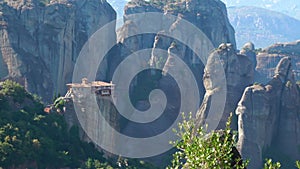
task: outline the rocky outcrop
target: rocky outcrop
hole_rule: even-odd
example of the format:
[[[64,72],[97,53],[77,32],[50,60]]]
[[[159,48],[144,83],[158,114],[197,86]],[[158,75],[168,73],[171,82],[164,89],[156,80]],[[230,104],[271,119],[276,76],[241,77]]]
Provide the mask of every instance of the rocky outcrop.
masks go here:
[[[245,44],[242,48],[240,52],[240,54],[244,55],[248,57],[249,57],[249,58],[253,65],[251,66],[253,66],[253,70],[254,72],[257,65],[256,55],[255,51],[255,47],[253,43],[249,42]]]
[[[121,58],[125,58],[129,54],[142,49],[149,49],[153,48],[153,52],[149,55],[155,60],[159,60],[155,54],[155,49],[162,49],[167,51],[171,45],[174,39],[161,36],[161,34],[167,34],[171,31],[179,32],[184,37],[192,42],[196,42],[192,33],[184,30],[179,30],[182,18],[192,23],[204,33],[216,48],[220,43],[232,43],[235,47],[234,31],[228,20],[226,8],[223,2],[206,0],[201,2],[201,3],[196,0],[191,0],[174,4],[175,3],[168,3],[165,5],[152,4],[145,1],[130,1],[125,7],[124,20],[124,24],[118,31],[118,40],[121,44]],[[158,17],[157,20],[158,25],[141,24],[146,22],[144,16],[146,16],[145,12],[158,12],[166,14],[171,14],[178,17],[176,17],[169,19]],[[133,37],[127,38],[128,35],[140,32],[145,28],[140,26],[154,27],[157,32],[150,34],[137,35]],[[181,46],[180,50],[181,56],[188,58],[194,58],[193,53],[184,46]],[[131,14],[141,14],[137,17],[132,18]],[[212,50],[210,48],[205,50]]]
[[[92,34],[102,26],[116,18],[116,13],[106,1],[92,0],[77,0],[73,1],[61,0],[42,1],[40,0],[20,0],[16,1],[10,0],[5,0],[0,3],[0,69],[0,78],[22,79],[21,80],[26,89],[41,96],[45,101],[49,101],[55,93],[65,93],[66,89],[65,84],[71,81],[73,69],[77,57],[83,45]],[[112,27],[109,38],[104,41],[115,41],[115,31]]]
[[[299,87],[296,83],[292,71],[292,63],[291,58],[285,57],[280,60],[280,61],[275,70],[275,76],[265,85],[254,85],[245,89],[245,91],[236,111],[238,118],[238,130],[239,134],[238,145],[238,149],[243,157],[250,160],[249,168],[257,169],[261,167],[265,156],[270,156],[281,160],[284,156],[289,158],[292,160],[300,159],[300,154],[298,150],[298,147],[300,143],[300,133],[299,129],[300,121],[299,115],[300,111],[300,98]],[[286,163],[282,161],[284,168],[289,168]],[[282,157],[276,157],[275,153],[280,154]],[[268,152],[272,149],[271,153]]]
[[[218,117],[214,117],[217,121],[217,126],[216,127],[220,129],[225,128],[226,123],[231,112],[234,112],[237,105],[242,95],[242,93],[245,88],[253,83],[253,68],[251,60],[247,56],[243,55],[237,54],[234,48],[229,44],[222,44],[214,51],[213,51],[209,57],[207,65],[206,65],[203,79],[206,92],[203,102],[197,114],[198,119],[200,124],[203,125],[211,112],[214,115],[221,115],[220,122]],[[225,105],[224,110],[221,109],[223,108],[215,105],[217,104],[223,105],[222,104],[223,101]],[[236,124],[233,119],[233,129],[236,129]],[[215,103],[212,101],[215,100]]]
[[[178,115],[180,108],[180,99],[182,92],[179,88],[177,83],[168,73],[177,68],[173,63],[175,55],[190,67],[187,69],[192,71],[197,81],[200,91],[198,100],[202,100],[204,93],[204,89],[202,80],[204,67],[206,63],[202,63],[194,51],[183,42],[168,35],[176,34],[177,36],[194,45],[197,50],[201,51],[202,57],[206,60],[209,52],[215,47],[222,43],[232,43],[235,50],[235,44],[234,31],[228,20],[226,8],[222,2],[217,0],[205,0],[200,2],[197,0],[188,0],[183,2],[173,3],[168,3],[165,5],[153,4],[153,3],[140,0],[141,1],[131,1],[125,7],[124,24],[117,32],[118,38],[118,52],[110,63],[109,79],[112,77],[116,68],[126,57],[138,51],[145,49],[142,55],[147,55],[149,61],[148,64],[155,68],[163,70],[163,75],[157,71],[156,72],[160,78],[156,81],[152,87],[156,89],[160,89],[165,93],[167,100],[167,105],[161,117],[151,123],[142,125],[129,122],[123,129],[124,133],[130,135],[137,137],[146,137],[159,134],[171,126]],[[185,21],[189,21],[196,28],[202,31],[207,38],[212,42],[206,44],[200,43],[202,39],[197,39],[197,34],[188,30],[186,25],[184,25]],[[147,22],[147,12],[158,12],[167,17],[157,17],[154,25]],[[142,79],[137,81],[136,86],[141,85],[143,82],[154,78],[150,73],[136,79]],[[165,163],[162,157],[158,157],[149,160],[160,165]],[[148,104],[147,96],[145,100],[141,100],[135,105],[138,109],[140,102]],[[185,89],[189,90],[189,81],[180,80],[185,84]],[[145,30],[154,30],[156,32],[139,34]],[[146,91],[144,89],[137,92],[140,95]],[[132,14],[140,14],[136,17],[132,17]],[[128,72],[132,68],[128,67],[125,71]],[[167,18],[170,13],[174,17]],[[192,97],[188,98],[192,101]],[[147,83],[146,87],[150,86]]]
[[[196,0],[189,0],[183,2],[173,3],[169,3],[161,6],[144,2],[140,2],[136,3],[134,2],[128,3],[125,7],[124,22],[130,21],[129,19],[130,14],[133,14],[147,12],[162,12],[170,14],[177,16],[178,15],[192,23],[204,32],[204,33],[212,42],[215,47],[222,43],[231,43],[235,46],[234,30],[230,24],[227,17],[227,13],[225,5],[220,1],[213,0],[213,1],[206,0],[200,2]],[[167,31],[172,24],[176,22],[175,20],[160,20],[161,25],[153,25],[151,26],[160,27],[160,31]],[[150,42],[144,40],[142,44],[148,44],[153,45],[154,39],[150,39],[149,38]],[[121,35],[127,32],[119,32],[119,36],[123,37]],[[135,24],[138,25],[139,20],[135,20]],[[145,19],[141,17],[140,20]],[[188,33],[187,31],[182,33]],[[166,45],[170,47],[170,44]],[[156,18],[159,19],[164,19],[162,18]],[[127,26],[126,24],[123,26]]]
[[[256,69],[260,76],[254,80],[257,82],[263,83],[267,83],[270,79],[271,80],[274,75],[274,71],[278,62],[283,58],[285,57],[289,57],[291,58],[292,68],[293,68],[292,72],[293,72],[295,76],[295,80],[298,81],[300,80],[300,71],[299,73],[300,67],[300,41],[295,41],[297,42],[283,43],[278,43],[271,46],[265,49],[258,53],[257,58],[257,65]]]
[[[55,107],[52,107],[52,110],[56,111],[58,110],[64,117],[67,123],[69,129],[75,126],[79,128],[79,136],[82,141],[89,142],[93,143],[98,150],[105,153],[106,157],[107,156],[113,157],[112,152],[107,152],[106,150],[110,150],[122,143],[119,143],[114,134],[109,132],[108,126],[112,127],[119,132],[120,128],[120,122],[121,116],[118,112],[112,100],[112,96],[102,96],[101,94],[95,93],[91,87],[73,88],[69,90],[69,96],[60,98],[65,102],[63,110],[56,109]],[[106,145],[105,149],[103,149],[102,145]],[[111,141],[108,146],[107,141]],[[104,118],[105,122],[101,119]],[[109,124],[105,124],[106,121]]]
[[[254,80],[257,79],[259,79],[261,77],[257,71],[256,72],[257,60],[256,50],[254,44],[251,42],[249,42],[245,44],[240,51],[240,54],[244,55],[248,57],[252,63],[254,75]]]
[[[202,81],[204,66],[206,63],[202,63],[194,51],[181,41],[180,41],[168,36],[175,33],[185,41],[197,47],[194,48],[200,51],[202,56],[206,62],[208,53],[215,47],[222,43],[231,43],[235,47],[234,31],[228,20],[227,15],[226,7],[221,1],[213,0],[205,0],[200,2],[196,0],[188,0],[188,1],[172,3],[154,3],[143,1],[131,1],[125,6],[124,25],[117,31],[119,46],[118,58],[114,59],[110,64],[109,78],[112,77],[115,67],[125,58],[135,52],[144,49],[149,49],[146,54],[149,58],[151,67],[166,70],[167,72],[169,62],[174,55],[176,55],[184,61],[195,75],[200,91],[201,99],[203,98],[204,92],[203,81]],[[204,34],[210,41],[205,44],[201,43],[201,39],[197,38],[194,32],[185,29],[184,21],[188,21],[193,25],[204,33]],[[167,17],[157,17],[156,20],[157,25],[147,24],[147,16],[146,12],[159,12],[165,15]],[[135,35],[142,31],[145,27],[157,31],[153,33]],[[132,14],[140,14],[136,17],[132,17]],[[174,16],[174,17],[167,18],[170,14]],[[135,36],[128,37],[128,36],[134,34]]]

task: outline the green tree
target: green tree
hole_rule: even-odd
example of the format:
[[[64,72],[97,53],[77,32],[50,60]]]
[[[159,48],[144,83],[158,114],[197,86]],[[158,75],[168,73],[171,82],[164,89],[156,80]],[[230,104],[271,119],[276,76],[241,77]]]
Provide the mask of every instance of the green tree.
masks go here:
[[[296,161],[296,167],[299,169],[300,169],[300,161]]]
[[[26,97],[30,97],[30,95],[25,91],[24,87],[19,84],[15,82],[10,80],[7,80],[3,82],[0,82],[1,89],[0,91],[0,95],[2,94],[3,96],[12,97],[15,102],[22,103]]]
[[[0,82],[0,168],[80,168],[78,167],[100,169],[119,168],[114,160],[103,158],[103,153],[98,151],[94,144],[81,141],[79,135],[79,126],[74,126],[68,129],[65,119],[62,115],[55,113],[47,114],[43,112],[43,105],[38,97],[35,97],[29,93],[20,85],[12,81]],[[137,163],[133,160],[128,160],[128,167],[136,168],[154,168],[152,167],[147,167],[147,163]],[[57,104],[58,106],[65,104],[59,100]]]
[[[264,165],[264,168],[262,169],[280,169],[281,168],[281,164],[278,162],[274,163],[273,164],[272,159],[266,159],[266,161]]]
[[[174,155],[174,159],[172,161],[172,166],[168,167],[170,169],[184,168],[193,169],[213,169],[215,168],[230,169],[234,168],[241,169],[245,168],[247,166],[247,162],[243,162],[241,158],[235,158],[234,155],[233,149],[235,145],[235,134],[232,134],[230,127],[231,119],[230,117],[227,124],[225,130],[219,131],[214,131],[208,134],[206,132],[203,127],[197,128],[194,120],[190,114],[188,120],[183,114],[183,122],[179,124],[179,131],[174,131],[182,140],[173,143],[178,150]]]

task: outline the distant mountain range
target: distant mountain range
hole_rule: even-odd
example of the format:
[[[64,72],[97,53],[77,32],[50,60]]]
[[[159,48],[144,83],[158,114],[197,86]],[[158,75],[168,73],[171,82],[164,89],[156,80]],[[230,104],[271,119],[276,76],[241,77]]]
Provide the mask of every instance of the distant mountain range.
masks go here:
[[[300,0],[222,0],[226,5],[228,7],[235,6],[239,7],[244,6],[253,6],[267,9],[283,13],[290,16],[300,20]]]
[[[225,3],[227,7],[230,7],[234,6],[238,7],[245,6],[253,6],[267,9],[272,10],[283,13],[290,16],[300,20],[300,0],[220,0]],[[106,0],[114,7],[117,12],[119,17],[123,17],[123,9],[125,5],[129,0]]]
[[[263,48],[275,43],[280,42],[285,42],[294,41],[300,39],[300,30],[299,32],[300,25],[300,21],[281,13],[261,8],[255,7],[228,7],[228,16],[230,21],[236,32],[236,38],[238,49],[245,43],[250,41],[254,43],[258,47]]]

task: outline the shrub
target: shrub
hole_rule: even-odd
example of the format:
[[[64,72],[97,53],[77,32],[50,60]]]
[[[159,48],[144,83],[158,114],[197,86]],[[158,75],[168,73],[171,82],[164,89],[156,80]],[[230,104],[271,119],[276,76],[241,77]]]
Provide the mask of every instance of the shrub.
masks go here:
[[[262,169],[280,169],[281,165],[279,162],[274,163],[273,164],[272,159],[266,159],[266,163],[264,164],[264,168]]]
[[[24,87],[19,84],[15,82],[10,80],[6,80],[6,81],[0,83],[1,88],[0,89],[0,94],[2,94],[4,96],[9,96],[14,98],[12,99],[16,102],[21,103],[24,101],[25,97],[29,96],[29,95],[24,88]]]
[[[296,167],[299,169],[300,169],[300,161],[296,161]]]
[[[232,134],[230,128],[231,120],[231,116],[229,119],[226,126],[226,129],[221,131],[214,131],[209,134],[207,134],[203,127],[197,128],[194,120],[190,114],[188,121],[183,114],[184,121],[178,125],[180,130],[175,132],[183,141],[172,142],[178,150],[174,155],[174,159],[172,161],[172,166],[168,169],[175,168],[183,168],[196,169],[200,168],[205,169],[217,168],[228,169],[237,168],[242,169],[247,166],[247,162],[243,162],[241,158],[235,158],[234,155],[233,150],[235,143],[235,134]]]

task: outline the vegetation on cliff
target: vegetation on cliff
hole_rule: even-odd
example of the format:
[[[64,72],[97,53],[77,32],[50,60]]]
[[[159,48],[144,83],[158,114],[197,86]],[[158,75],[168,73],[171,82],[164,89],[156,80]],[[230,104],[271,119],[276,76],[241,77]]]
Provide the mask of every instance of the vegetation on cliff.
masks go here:
[[[155,167],[147,163],[142,162],[138,160],[125,160],[121,158],[116,162],[103,158],[103,154],[98,151],[92,143],[87,143],[80,140],[77,127],[72,127],[69,131],[64,119],[61,115],[53,113],[47,114],[43,112],[43,105],[39,98],[30,94],[20,85],[12,81],[8,80],[0,83],[0,167],[7,168],[61,168],[65,167],[76,168],[99,169],[104,168],[124,168],[133,169],[142,168],[146,169]],[[230,123],[230,119],[225,130],[218,132],[213,132],[207,135],[204,129],[196,127],[193,119],[190,117],[179,124],[179,129],[176,133],[183,140],[174,143],[178,150],[174,155],[171,168],[217,168],[221,166],[224,168],[245,168],[248,163],[242,161],[241,157],[235,148],[235,134],[231,134]],[[272,160],[267,160],[263,169],[275,169],[280,168],[280,163],[273,163]],[[295,163],[300,169],[300,162]]]
[[[45,114],[43,111],[43,104],[37,98],[26,92],[22,86],[12,81],[5,81],[0,84],[0,166],[6,168],[22,168],[26,167],[37,168],[58,168],[67,166],[72,168],[79,167],[89,158],[93,158],[103,162],[102,154],[97,151],[92,144],[90,144],[80,141],[78,135],[78,131],[75,127],[68,131],[67,126],[62,116],[57,114]]]
[[[185,1],[183,0],[148,0],[150,1],[144,0],[132,0],[128,2],[130,3],[128,4],[139,5],[151,5],[158,8],[163,9],[165,11],[175,11],[181,13],[183,13],[188,10],[184,4]]]
[[[208,134],[204,127],[197,127],[195,120],[193,119],[191,115],[187,117],[183,114],[184,121],[178,125],[179,130],[174,130],[178,137],[182,139],[181,141],[172,142],[177,149],[173,156],[172,165],[167,168],[170,169],[177,169],[181,168],[186,169],[210,169],[214,168],[231,169],[246,169],[249,163],[248,159],[243,159],[239,153],[236,148],[237,141],[236,137],[236,133],[230,128],[232,116],[231,114],[226,124],[225,130],[213,131]],[[271,159],[267,158],[264,164],[260,164],[262,169],[280,169],[282,166],[280,162],[275,162]],[[300,168],[300,162],[296,161],[292,167]]]
[[[242,160],[240,155],[235,147],[236,141],[236,134],[232,134],[230,126],[231,122],[231,116],[230,116],[225,129],[226,130],[214,131],[209,134],[207,132],[203,127],[197,127],[195,121],[192,117],[191,114],[188,119],[184,115],[184,121],[179,124],[179,131],[176,131],[177,135],[182,139],[182,141],[174,143],[178,150],[174,155],[171,168],[183,168],[196,169],[200,168],[205,169],[217,168],[230,169],[234,168],[237,169],[242,169],[246,168],[248,162]]]
[[[73,127],[69,130],[67,129],[67,125],[62,115],[53,113],[51,114],[47,114],[42,111],[44,106],[38,98],[25,91],[24,87],[12,81],[8,80],[4,82],[0,82],[0,167],[7,168],[62,168],[66,167],[75,168],[86,168],[90,169],[97,168],[118,168],[124,166],[127,168],[148,168],[152,168],[148,164],[133,160],[122,162],[125,160],[119,160],[119,165],[111,160],[104,159],[102,154],[96,149],[92,143],[87,143],[80,140],[77,127]]]

